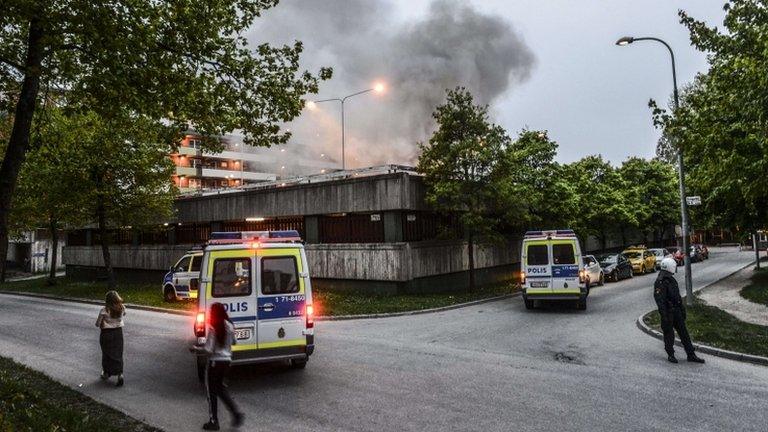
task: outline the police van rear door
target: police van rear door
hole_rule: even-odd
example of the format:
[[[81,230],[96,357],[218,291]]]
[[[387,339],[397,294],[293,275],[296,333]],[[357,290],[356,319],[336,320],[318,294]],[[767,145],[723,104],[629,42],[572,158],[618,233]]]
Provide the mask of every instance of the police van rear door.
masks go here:
[[[258,308],[258,343],[259,349],[282,349],[303,348],[306,344],[305,327],[306,293],[303,279],[300,275],[305,272],[304,265],[301,258],[300,248],[294,247],[268,248],[261,249],[257,252],[259,275]]]
[[[527,291],[531,294],[547,294],[551,293],[552,287],[549,242],[548,240],[543,239],[541,240],[527,240],[524,245],[525,249],[524,264],[525,264],[526,280],[528,287]]]
[[[552,269],[552,289],[555,294],[569,294],[569,291],[579,293],[579,265],[578,261],[581,257],[577,256],[576,240],[568,239],[560,240],[556,239],[551,241]]]
[[[235,335],[237,342],[232,351],[240,351],[250,349],[256,349],[258,339],[257,334],[258,329],[256,325],[257,317],[256,296],[255,291],[256,279],[254,271],[255,265],[255,250],[248,248],[233,250],[211,250],[207,270],[209,283],[207,291],[207,304],[209,309],[212,303],[218,302],[224,305],[235,328]]]

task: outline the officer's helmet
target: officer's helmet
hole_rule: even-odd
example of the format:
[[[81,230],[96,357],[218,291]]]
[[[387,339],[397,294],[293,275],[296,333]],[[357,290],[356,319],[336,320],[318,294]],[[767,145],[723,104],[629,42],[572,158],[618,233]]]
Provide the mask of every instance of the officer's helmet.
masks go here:
[[[675,273],[676,273],[677,268],[677,264],[675,260],[671,257],[667,257],[662,260],[660,266],[661,270],[664,270],[674,274]]]

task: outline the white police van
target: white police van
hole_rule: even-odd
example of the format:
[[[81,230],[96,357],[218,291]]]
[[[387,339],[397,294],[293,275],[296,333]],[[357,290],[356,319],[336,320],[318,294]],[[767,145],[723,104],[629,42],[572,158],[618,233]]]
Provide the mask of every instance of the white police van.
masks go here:
[[[218,302],[224,305],[235,328],[236,344],[232,346],[234,365],[279,361],[289,361],[293,368],[304,368],[314,349],[314,327],[311,285],[304,246],[297,231],[214,232],[203,253],[197,315],[195,321],[194,330],[198,345],[205,344],[207,315],[211,304]],[[203,379],[205,367],[205,357],[197,356],[198,376]]]
[[[174,301],[180,299],[196,299],[198,292],[198,284],[203,253],[203,250],[190,250],[172,266],[170,268],[169,272],[165,274],[162,285],[162,291],[163,299],[167,302]]]
[[[554,230],[552,231],[530,231],[525,234],[522,244],[521,253],[521,276],[523,300],[527,309],[533,309],[537,300],[570,301],[575,302],[578,309],[583,310],[587,309],[587,298],[589,291],[579,242],[573,230]]]

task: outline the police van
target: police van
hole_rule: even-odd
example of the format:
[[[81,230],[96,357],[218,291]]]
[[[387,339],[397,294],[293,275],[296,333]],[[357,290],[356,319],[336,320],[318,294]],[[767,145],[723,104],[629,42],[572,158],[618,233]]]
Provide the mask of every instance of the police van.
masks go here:
[[[587,298],[589,291],[579,242],[573,230],[554,230],[552,231],[530,231],[525,234],[522,244],[521,253],[521,272],[522,294],[526,309],[534,309],[536,300],[568,301],[575,302],[578,310],[585,310],[587,306]]]
[[[235,328],[236,344],[232,346],[232,364],[237,365],[288,360],[293,368],[304,368],[314,349],[314,327],[311,285],[304,246],[296,230],[280,231],[214,232],[203,252],[197,314],[195,319],[194,330],[198,345],[205,344],[207,315],[211,304],[218,302],[223,304]],[[203,378],[205,367],[205,357],[197,356],[198,377]]]
[[[198,250],[190,250],[176,262],[164,276],[162,286],[162,291],[163,299],[167,302],[174,301],[180,299],[196,299],[198,292],[198,284],[203,253],[202,249]]]

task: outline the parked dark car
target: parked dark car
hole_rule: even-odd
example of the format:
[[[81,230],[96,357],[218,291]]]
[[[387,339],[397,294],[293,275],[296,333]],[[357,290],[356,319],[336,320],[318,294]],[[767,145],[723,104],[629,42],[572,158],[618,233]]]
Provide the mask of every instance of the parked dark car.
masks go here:
[[[693,245],[692,244],[689,248],[689,254],[691,262],[692,263],[696,263],[700,262],[704,260],[704,258],[700,250],[700,249]]]
[[[699,253],[703,259],[707,259],[709,258],[709,254],[708,249],[706,245],[700,244],[694,244],[694,247],[696,247]]]
[[[678,266],[682,266],[684,263],[684,256],[680,248],[676,246],[672,246],[674,247],[668,247],[666,248],[671,254],[673,258],[676,262]]]
[[[622,254],[602,254],[596,256],[596,258],[603,270],[603,273],[606,280],[617,281],[627,278],[633,277],[632,265],[626,257]]]

